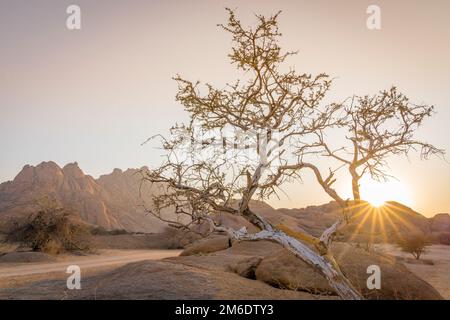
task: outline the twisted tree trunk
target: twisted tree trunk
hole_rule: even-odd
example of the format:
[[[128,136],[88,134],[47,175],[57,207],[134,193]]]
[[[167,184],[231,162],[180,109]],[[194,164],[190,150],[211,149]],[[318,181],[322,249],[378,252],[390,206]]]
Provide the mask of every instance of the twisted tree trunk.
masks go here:
[[[262,230],[258,233],[254,234],[247,234],[245,227],[237,232],[228,228],[218,227],[237,240],[248,240],[252,241],[261,240],[269,240],[280,244],[298,258],[302,260],[327,279],[330,285],[342,299],[357,300],[364,299],[359,291],[355,289],[349,280],[342,272],[330,251],[330,247],[333,237],[338,230],[340,228],[347,223],[346,215],[347,207],[346,202],[339,197],[334,190],[329,187],[329,177],[325,182],[322,178],[316,167],[309,164],[302,163],[298,166],[312,168],[321,183],[334,198],[338,201],[343,210],[343,214],[341,218],[329,228],[324,231],[320,238],[316,238],[308,234],[300,234],[291,230],[286,227],[282,230],[275,228],[267,221],[262,217],[250,210],[249,203],[255,192],[258,186],[259,181],[266,166],[265,164],[260,164],[256,169],[252,176],[247,172],[247,188],[244,192],[238,207],[237,213],[245,217],[248,221]],[[306,245],[302,241],[313,245],[317,251],[312,250]]]
[[[357,172],[355,167],[354,165],[350,165],[349,170],[350,173],[352,178],[352,189],[353,199],[356,201],[360,201],[361,197],[360,192],[360,188],[359,181],[361,177],[360,176]]]
[[[325,242],[308,235],[304,235],[303,239],[312,244],[319,250],[317,252],[313,250],[293,236],[288,235],[283,231],[275,229],[269,222],[257,214],[248,209],[244,212],[244,216],[253,224],[263,230],[254,234],[248,234],[245,227],[237,231],[233,229],[219,226],[215,226],[211,219],[211,224],[215,230],[225,232],[232,238],[239,241],[249,241],[268,240],[278,243],[290,252],[313,268],[313,269],[326,278],[330,285],[342,299],[353,300],[360,300],[364,299],[360,292],[356,290],[346,276],[342,272],[329,249],[330,238],[338,228],[338,222],[328,229],[324,234],[328,231]]]
[[[330,285],[342,299],[353,300],[360,300],[364,299],[358,290],[356,290],[340,269],[338,265],[330,252],[323,256],[315,252],[307,246],[295,238],[288,235],[281,231],[270,231],[264,230],[254,234],[247,234],[245,228],[238,231],[235,231],[231,229],[226,230],[231,237],[239,241],[249,241],[268,240],[278,243],[297,257],[309,265],[327,279]]]

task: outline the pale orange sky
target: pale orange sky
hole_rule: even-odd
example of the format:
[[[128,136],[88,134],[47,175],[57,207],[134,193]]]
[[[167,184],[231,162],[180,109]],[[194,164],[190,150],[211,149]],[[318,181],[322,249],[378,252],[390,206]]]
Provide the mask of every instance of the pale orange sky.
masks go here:
[[[450,151],[450,39],[450,2],[446,0],[424,1],[366,1],[362,0],[344,1],[156,1],[83,0],[75,1],[82,9],[82,30],[70,31],[65,28],[66,7],[74,1],[56,0],[0,0],[0,172],[0,181],[12,179],[25,164],[36,164],[45,160],[53,160],[60,164],[77,161],[85,172],[95,176],[112,171],[114,167],[124,168],[156,165],[159,159],[156,151],[149,146],[140,147],[140,143],[153,134],[166,131],[174,122],[186,119],[181,106],[175,102],[176,85],[171,77],[178,73],[190,79],[207,81],[220,86],[238,76],[226,57],[231,39],[215,25],[226,20],[225,7],[236,8],[243,23],[254,24],[253,13],[271,14],[281,9],[280,26],[283,36],[282,45],[289,50],[299,50],[299,55],[288,61],[300,72],[326,72],[336,79],[329,96],[330,101],[356,94],[371,94],[394,84],[414,102],[436,105],[437,114],[420,129],[419,137]],[[392,159],[391,171],[407,189],[413,199],[412,208],[428,216],[450,211],[450,163],[441,160],[419,161],[417,155],[411,155],[410,159]],[[298,207],[330,201],[307,173],[303,185],[288,186],[289,197],[270,201],[276,207]],[[366,28],[366,8],[370,3],[381,6],[382,30],[372,32]],[[344,194],[349,194],[349,183],[341,176],[336,186]]]

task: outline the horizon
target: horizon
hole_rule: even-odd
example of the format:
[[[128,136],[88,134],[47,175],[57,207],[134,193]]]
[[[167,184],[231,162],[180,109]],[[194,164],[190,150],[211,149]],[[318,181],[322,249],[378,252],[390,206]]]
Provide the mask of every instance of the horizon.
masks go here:
[[[379,1],[382,11],[382,30],[370,31],[365,27],[366,9],[371,1],[346,0],[345,4],[326,1],[281,1],[276,3],[256,1],[198,1],[194,3],[134,0],[127,4],[116,1],[76,1],[82,10],[82,30],[70,31],[65,28],[66,8],[72,1],[41,0],[39,4],[20,1],[0,3],[0,87],[1,114],[0,121],[0,181],[12,180],[26,164],[35,165],[48,158],[58,164],[76,160],[85,173],[97,177],[116,168],[150,167],[158,166],[160,153],[149,145],[140,146],[150,136],[166,132],[172,124],[186,120],[186,114],[175,100],[176,84],[171,78],[179,73],[189,79],[221,85],[238,78],[239,74],[229,62],[230,38],[215,25],[226,20],[225,7],[238,8],[237,13],[244,25],[255,25],[254,13],[270,14],[281,10],[280,23],[283,50],[299,50],[299,54],[288,60],[288,65],[309,73],[327,72],[335,79],[326,101],[336,101],[355,94],[372,94],[394,84],[414,102],[435,105],[436,112],[418,131],[420,138],[450,151],[450,105],[450,42],[450,27],[447,16],[450,11],[450,1],[435,1],[432,6],[420,1]],[[447,161],[435,158],[422,162],[417,153],[409,158],[391,158],[390,172],[400,181],[392,180],[386,188],[394,199],[408,200],[406,205],[427,217],[450,211],[450,167]],[[280,199],[272,198],[268,203],[276,208],[298,208],[325,203],[331,200],[307,172],[303,177],[303,184],[289,184]],[[350,195],[350,180],[339,171],[335,187],[346,196]],[[376,193],[383,190],[382,184],[370,191]],[[320,32],[319,38],[312,30]]]
[[[114,168],[109,172],[103,173],[95,176],[88,173],[84,171],[77,161],[69,162],[63,165],[51,160],[46,160],[48,161],[43,161],[35,165],[26,164],[17,174],[16,176],[24,169],[28,166],[35,168],[41,165],[51,163],[56,164],[61,170],[65,167],[71,165],[77,165],[80,170],[82,171],[85,176],[91,176],[94,180],[98,180],[102,176],[113,174],[115,170],[119,170],[123,173],[129,170],[139,170],[148,166],[138,167],[118,168]],[[373,208],[381,208],[390,203],[397,203],[408,208],[417,213],[427,218],[432,218],[440,214],[445,214],[450,215],[450,212],[437,212],[430,216],[425,215],[421,212],[405,204],[395,200],[387,200],[379,206]],[[261,201],[269,205],[276,210],[281,209],[301,209],[306,208],[312,206],[319,206],[335,202],[332,198],[327,202],[316,204],[311,204],[301,207],[294,207],[288,208],[280,206],[280,207],[272,205],[270,202],[255,199],[251,201]],[[15,177],[13,179],[4,181],[0,181],[0,184],[7,182],[13,181]]]

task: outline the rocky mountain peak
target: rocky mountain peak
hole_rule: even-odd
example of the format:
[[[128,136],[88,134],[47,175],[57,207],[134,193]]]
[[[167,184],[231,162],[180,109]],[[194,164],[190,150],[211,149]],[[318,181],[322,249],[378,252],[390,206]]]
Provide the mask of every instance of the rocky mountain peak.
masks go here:
[[[52,161],[43,162],[34,167],[35,166],[25,165],[19,174],[15,177],[14,182],[17,183],[30,183],[34,181],[50,182],[61,177],[62,175],[62,171],[60,167],[56,163]]]
[[[138,169],[131,169],[124,171],[116,169],[110,174],[101,176],[98,180],[84,174],[77,162],[69,163],[62,168],[52,161],[47,161],[34,166],[28,165],[24,166],[20,173],[11,181],[0,184],[0,228],[3,222],[13,219],[27,216],[38,209],[36,200],[46,196],[72,210],[83,221],[109,230],[118,229],[140,232],[156,232],[164,226],[160,221],[146,215],[142,207],[142,200],[139,192],[140,188],[140,178],[134,174]],[[151,197],[151,189],[142,192],[142,197]]]
[[[123,171],[121,169],[117,168],[115,168],[112,173],[112,175],[119,175],[123,173]]]
[[[75,178],[81,178],[85,176],[84,172],[80,169],[77,162],[73,162],[66,165],[62,168],[64,174]]]

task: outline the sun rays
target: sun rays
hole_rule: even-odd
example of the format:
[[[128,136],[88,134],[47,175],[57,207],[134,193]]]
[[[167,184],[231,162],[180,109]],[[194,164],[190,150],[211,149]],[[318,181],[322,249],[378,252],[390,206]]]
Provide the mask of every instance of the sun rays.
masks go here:
[[[374,181],[374,180],[368,177],[365,177],[360,180],[362,195],[362,197],[374,207],[381,207],[388,201],[396,201],[405,205],[412,206],[414,202],[409,189],[406,184],[395,180],[383,182]]]
[[[354,205],[349,208],[354,212],[354,214],[350,222],[352,227],[348,240],[350,242],[359,242],[358,240],[365,239],[363,241],[371,244],[379,242],[386,243],[393,240],[402,239],[405,232],[416,232],[420,229],[404,217],[413,213],[409,208],[395,202],[384,202],[383,205],[377,207],[366,201],[362,201],[360,205]]]

